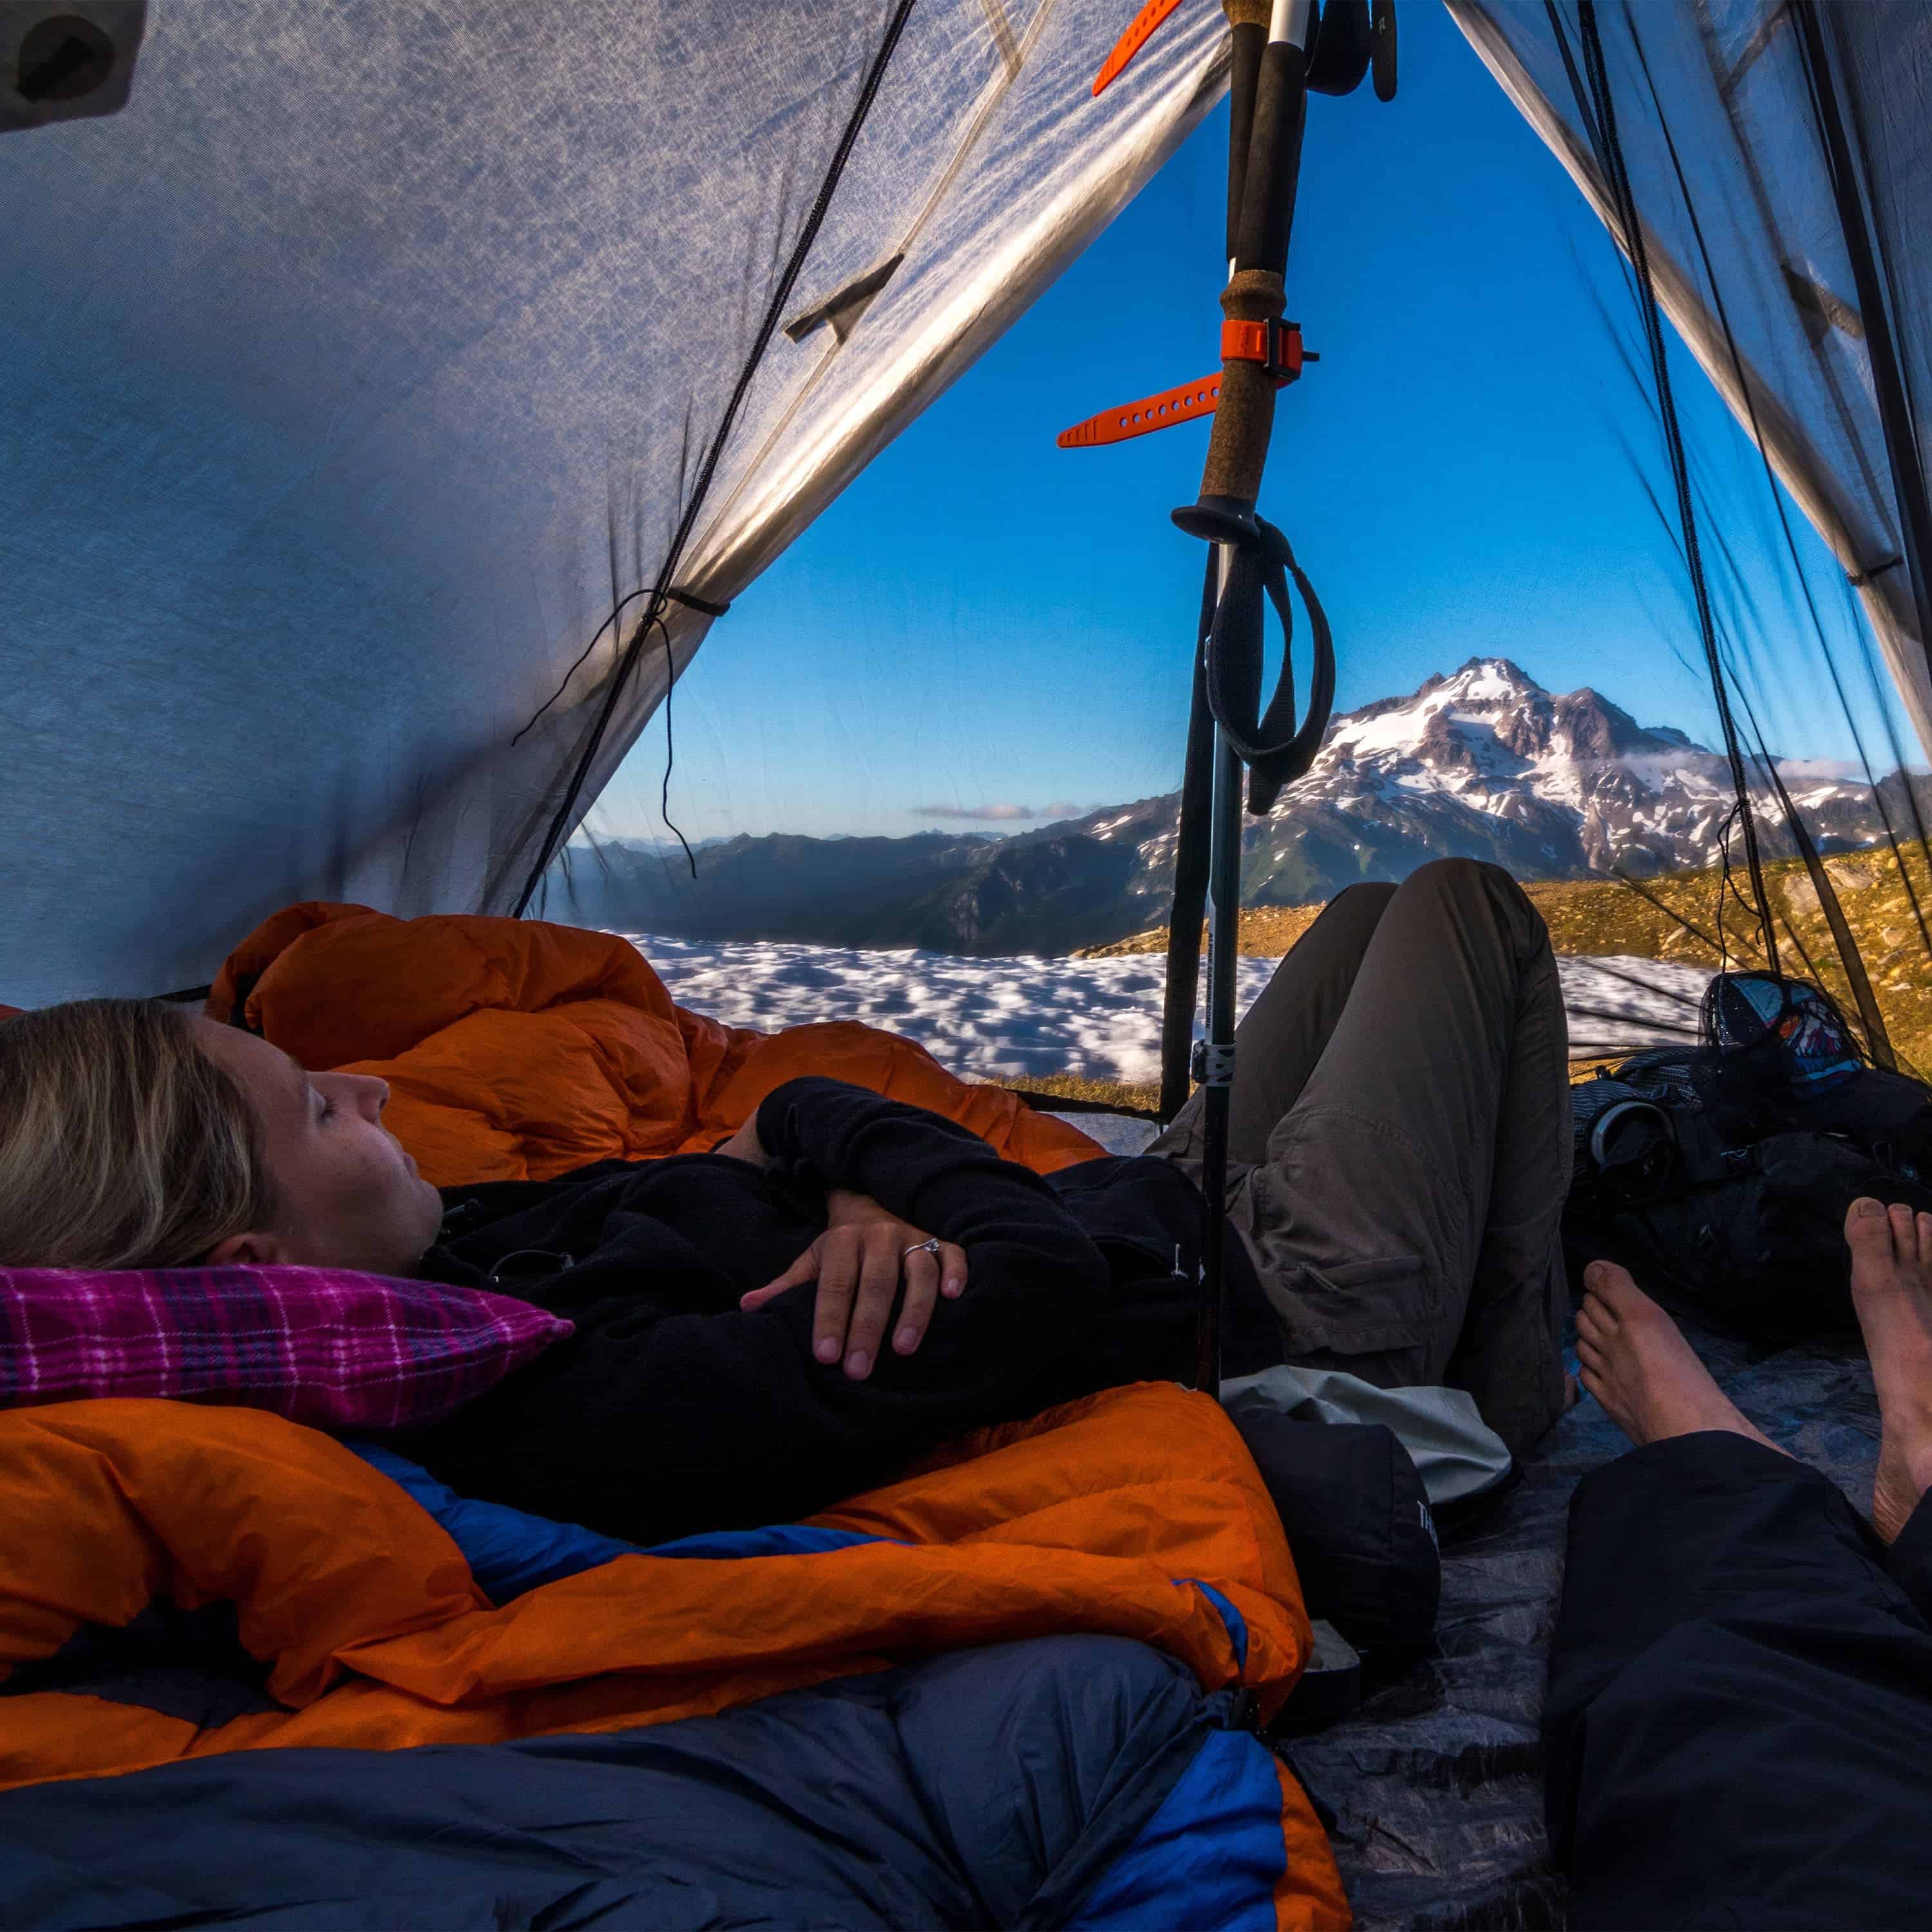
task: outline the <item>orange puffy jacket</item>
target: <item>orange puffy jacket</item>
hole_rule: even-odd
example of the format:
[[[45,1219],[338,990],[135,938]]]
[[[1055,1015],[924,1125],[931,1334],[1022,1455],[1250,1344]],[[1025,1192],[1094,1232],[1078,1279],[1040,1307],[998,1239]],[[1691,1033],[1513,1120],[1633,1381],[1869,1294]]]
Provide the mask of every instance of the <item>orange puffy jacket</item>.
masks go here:
[[[643,1160],[709,1148],[741,1124],[776,1087],[806,1073],[835,1077],[945,1115],[981,1136],[1005,1157],[1047,1174],[1102,1152],[1088,1137],[996,1087],[970,1084],[947,1072],[917,1043],[853,1022],[799,1026],[772,1034],[725,1026],[678,1007],[641,954],[620,936],[536,922],[458,914],[401,920],[359,906],[309,902],[275,914],[235,949],[214,984],[207,1011],[224,1023],[236,1015],[309,1069],[377,1075],[392,1090],[386,1121],[436,1186],[554,1178],[600,1159]]]

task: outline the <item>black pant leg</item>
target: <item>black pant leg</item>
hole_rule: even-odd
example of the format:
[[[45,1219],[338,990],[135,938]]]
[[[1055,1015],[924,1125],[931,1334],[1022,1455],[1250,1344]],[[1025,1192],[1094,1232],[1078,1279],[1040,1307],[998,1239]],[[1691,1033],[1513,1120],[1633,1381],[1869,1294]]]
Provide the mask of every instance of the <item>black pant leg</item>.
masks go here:
[[[1932,1497],[1922,1499],[1898,1539],[1886,1552],[1883,1560],[1887,1574],[1903,1588],[1928,1624],[1932,1624]]]
[[[1932,1628],[1885,1563],[1882,1547],[1833,1485],[1807,1466],[1742,1436],[1714,1432],[1674,1438],[1634,1451],[1585,1480],[1573,1502],[1564,1592],[1551,1660],[1545,1726],[1548,1814],[1553,1850],[1571,1874],[1571,1924],[1576,1928],[1924,1927],[1932,1915]]]

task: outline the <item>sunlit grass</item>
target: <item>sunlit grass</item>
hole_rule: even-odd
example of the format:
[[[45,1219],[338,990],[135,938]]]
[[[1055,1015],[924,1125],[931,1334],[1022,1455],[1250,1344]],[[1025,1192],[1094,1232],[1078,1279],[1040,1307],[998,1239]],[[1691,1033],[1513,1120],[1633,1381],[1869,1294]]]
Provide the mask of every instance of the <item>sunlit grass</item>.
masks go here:
[[[1716,968],[1725,954],[1733,967],[1764,965],[1764,948],[1755,916],[1735,895],[1721,896],[1721,873],[1715,868],[1640,880],[1592,879],[1530,884],[1525,889],[1548,923],[1556,951],[1570,956],[1629,956]],[[1903,1065],[1932,1074],[1932,975],[1922,915],[1932,926],[1932,875],[1918,850],[1906,852],[1903,868],[1887,847],[1834,856],[1823,862],[1870,980],[1881,1019]],[[1822,984],[1856,1020],[1856,1010],[1822,906],[1802,860],[1776,861],[1764,868],[1780,965],[1787,973]],[[1313,906],[1247,908],[1240,923],[1240,951],[1268,957],[1286,952],[1312,922],[1321,908]],[[1164,951],[1167,932],[1160,928],[1093,951],[1093,957]]]
[[[1119,1108],[1154,1109],[1158,1103],[1158,1083],[1142,1084],[1064,1074],[1040,1076],[1024,1075],[998,1076],[996,1084],[1013,1090],[1052,1097],[1085,1101]]]

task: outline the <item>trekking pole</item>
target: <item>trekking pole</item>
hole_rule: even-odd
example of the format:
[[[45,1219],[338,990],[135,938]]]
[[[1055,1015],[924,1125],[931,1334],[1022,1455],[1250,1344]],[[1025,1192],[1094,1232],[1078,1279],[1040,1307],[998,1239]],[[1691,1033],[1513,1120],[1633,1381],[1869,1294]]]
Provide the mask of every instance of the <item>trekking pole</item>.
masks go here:
[[[1173,514],[1178,526],[1216,544],[1216,614],[1207,648],[1222,624],[1241,548],[1257,539],[1254,514],[1270,440],[1276,396],[1274,333],[1286,308],[1285,272],[1305,125],[1307,53],[1318,15],[1316,0],[1225,0],[1233,38],[1227,248],[1230,275],[1221,301],[1224,314],[1222,381],[1198,502]],[[1221,1382],[1221,1332],[1226,1264],[1228,1135],[1234,1069],[1242,833],[1241,766],[1226,725],[1217,716],[1214,726],[1209,837],[1208,976],[1204,1035],[1195,1050],[1192,1073],[1202,1092],[1202,1189],[1205,1206],[1194,1383],[1212,1393]],[[1264,353],[1256,360],[1243,351],[1257,324]],[[1229,324],[1244,331],[1232,344]]]
[[[1195,1048],[1192,1069],[1196,1083],[1203,1089],[1202,1189],[1205,1205],[1194,1387],[1217,1390],[1221,1378],[1221,1326],[1226,1261],[1228,1141],[1234,1067],[1242,828],[1240,766],[1225,732],[1217,723],[1214,730],[1208,880],[1208,980],[1204,1034]],[[1232,568],[1232,545],[1222,545],[1216,564],[1221,596],[1225,598]]]
[[[1194,1046],[1190,1071],[1202,1091],[1201,1184],[1204,1206],[1194,1385],[1218,1390],[1226,1254],[1228,1126],[1234,1070],[1244,766],[1250,773],[1246,808],[1258,815],[1311,764],[1325,730],[1334,692],[1334,646],[1324,612],[1283,536],[1256,513],[1279,390],[1299,376],[1307,355],[1296,324],[1284,321],[1285,272],[1298,181],[1308,92],[1348,93],[1373,66],[1378,97],[1394,96],[1395,39],[1392,0],[1222,0],[1232,29],[1228,188],[1220,374],[1096,416],[1061,434],[1060,446],[1073,448],[1122,440],[1212,411],[1214,426],[1197,501],[1172,513],[1178,527],[1210,543],[1179,832],[1163,1040],[1162,1113],[1180,1104],[1174,1049],[1190,1036],[1203,897],[1207,903],[1208,967],[1204,1036]],[[1307,716],[1298,729],[1291,654],[1291,575],[1309,612],[1314,662]],[[1179,0],[1150,0],[1101,70],[1096,94],[1117,76]],[[1264,610],[1272,603],[1284,632],[1282,668],[1264,713],[1261,706]],[[1202,806],[1208,819],[1206,867],[1199,865]]]

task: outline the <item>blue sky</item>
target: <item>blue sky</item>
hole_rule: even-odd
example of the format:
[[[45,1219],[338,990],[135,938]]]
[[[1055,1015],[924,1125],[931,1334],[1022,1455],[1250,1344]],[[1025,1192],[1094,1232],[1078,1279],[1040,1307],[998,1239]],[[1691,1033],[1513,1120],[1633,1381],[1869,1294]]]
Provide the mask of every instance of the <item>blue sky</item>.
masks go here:
[[[718,625],[676,692],[672,816],[694,840],[743,832],[890,832],[1012,823],[1165,791],[1178,783],[1202,553],[1167,514],[1196,494],[1207,431],[1194,424],[1102,451],[1059,452],[1055,433],[1097,410],[1208,372],[1216,365],[1226,141],[1221,110],[1046,296],[866,470]],[[1610,244],[1586,206],[1438,8],[1412,2],[1402,10],[1402,92],[1385,106],[1370,92],[1312,102],[1289,277],[1290,310],[1323,359],[1282,399],[1262,511],[1286,531],[1329,609],[1340,656],[1340,708],[1402,691],[1477,654],[1508,656],[1552,690],[1592,684],[1647,723],[1676,724],[1709,742],[1714,727],[1682,574],[1628,452],[1654,463],[1656,435],[1603,319],[1630,313]],[[1761,472],[1687,357],[1679,395],[1693,441],[1774,634],[1759,645],[1782,666],[1764,722],[1778,750],[1838,758],[1850,750],[1834,704],[1821,704],[1816,652],[1783,640],[1784,594]],[[660,716],[601,800],[592,827],[610,836],[656,838],[665,736]]]

